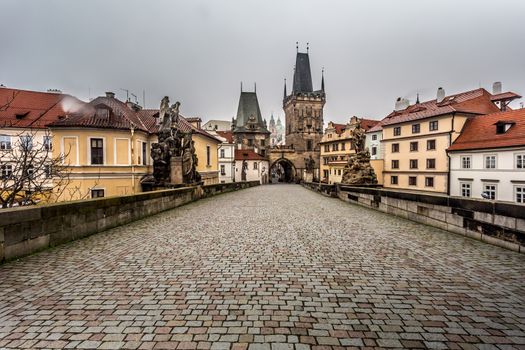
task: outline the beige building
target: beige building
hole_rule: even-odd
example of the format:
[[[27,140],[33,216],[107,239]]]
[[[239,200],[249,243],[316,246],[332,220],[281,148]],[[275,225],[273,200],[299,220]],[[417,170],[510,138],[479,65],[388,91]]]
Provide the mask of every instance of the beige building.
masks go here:
[[[409,189],[434,192],[447,193],[449,186],[449,160],[445,151],[460,134],[465,123],[470,117],[496,112],[505,107],[510,100],[514,99],[517,95],[510,93],[491,94],[482,88],[454,95],[446,96],[442,88],[439,88],[436,99],[412,105],[404,104],[404,100],[398,99],[395,111],[382,120],[382,150],[384,154],[384,188]]]
[[[355,152],[355,148],[351,141],[351,135],[352,131],[360,121],[362,129],[368,130],[380,121],[375,120],[365,119],[360,119],[354,116],[350,120],[347,124],[337,124],[330,121],[320,142],[321,162],[320,166],[321,182],[332,184],[341,182],[344,168],[347,163],[349,155]]]

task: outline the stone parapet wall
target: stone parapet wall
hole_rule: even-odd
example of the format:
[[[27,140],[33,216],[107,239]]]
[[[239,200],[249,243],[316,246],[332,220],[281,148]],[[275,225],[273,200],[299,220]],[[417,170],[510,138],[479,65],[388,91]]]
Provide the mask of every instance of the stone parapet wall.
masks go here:
[[[258,181],[230,183],[172,189],[148,192],[132,195],[92,199],[77,201],[0,210],[0,261],[15,259],[43,249],[88,236],[115,227],[129,223],[136,220],[204,198],[224,193],[259,185]]]
[[[380,188],[359,187],[336,184],[330,191],[343,201],[360,205],[448,231],[466,236],[519,252],[525,253],[525,205],[485,200],[470,199],[414,192],[387,190]],[[331,185],[309,183],[304,186],[323,193],[322,188]]]

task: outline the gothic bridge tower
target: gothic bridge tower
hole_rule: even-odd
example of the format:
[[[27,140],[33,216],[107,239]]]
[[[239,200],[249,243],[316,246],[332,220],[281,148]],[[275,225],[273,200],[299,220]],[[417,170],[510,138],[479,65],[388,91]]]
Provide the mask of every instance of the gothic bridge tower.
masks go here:
[[[296,62],[293,79],[293,85],[289,96],[287,92],[286,80],[284,86],[283,107],[285,114],[285,146],[273,148],[270,153],[270,170],[284,175],[285,182],[307,180],[306,160],[311,157],[315,161],[313,172],[314,179],[319,179],[320,159],[320,148],[319,143],[323,135],[323,109],[326,99],[324,81],[324,73],[321,80],[321,87],[318,91],[313,89],[308,48],[306,53],[297,51]]]

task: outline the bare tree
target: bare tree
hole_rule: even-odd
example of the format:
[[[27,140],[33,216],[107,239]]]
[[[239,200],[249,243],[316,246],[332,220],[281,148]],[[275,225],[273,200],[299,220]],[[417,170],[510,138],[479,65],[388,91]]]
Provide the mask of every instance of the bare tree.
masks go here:
[[[38,131],[30,130],[0,140],[0,208],[33,205],[39,202],[53,202],[61,198],[69,183],[70,168],[64,165],[64,159],[68,156],[63,154],[53,158],[51,136],[45,131],[43,137],[37,139]]]

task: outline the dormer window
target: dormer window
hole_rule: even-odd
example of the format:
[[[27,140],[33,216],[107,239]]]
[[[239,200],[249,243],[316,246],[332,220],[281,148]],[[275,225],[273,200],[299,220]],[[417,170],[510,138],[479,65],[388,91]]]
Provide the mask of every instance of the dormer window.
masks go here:
[[[507,132],[515,123],[512,121],[497,121],[499,122],[495,123],[496,127],[496,133],[499,134],[503,134]]]
[[[96,111],[96,117],[101,118],[108,118],[109,116],[109,110],[104,108],[97,108]]]

